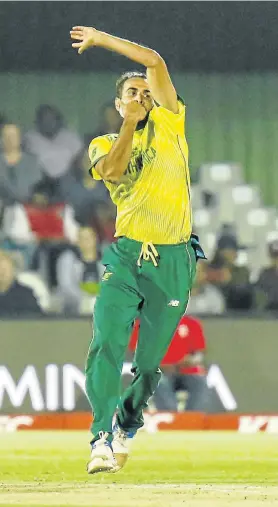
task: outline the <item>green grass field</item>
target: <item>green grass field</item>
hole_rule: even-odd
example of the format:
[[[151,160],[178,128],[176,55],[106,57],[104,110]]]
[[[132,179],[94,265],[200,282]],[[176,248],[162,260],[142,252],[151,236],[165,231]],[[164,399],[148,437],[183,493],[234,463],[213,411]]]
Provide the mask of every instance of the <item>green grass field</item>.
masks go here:
[[[124,469],[116,474],[100,474],[89,477],[84,470],[89,455],[88,436],[85,432],[26,432],[0,434],[0,506],[44,507],[49,506],[61,507],[65,506],[118,507],[255,507],[269,505],[278,506],[278,436],[263,433],[248,435],[226,432],[162,432],[152,435],[140,433],[134,443],[132,456]]]

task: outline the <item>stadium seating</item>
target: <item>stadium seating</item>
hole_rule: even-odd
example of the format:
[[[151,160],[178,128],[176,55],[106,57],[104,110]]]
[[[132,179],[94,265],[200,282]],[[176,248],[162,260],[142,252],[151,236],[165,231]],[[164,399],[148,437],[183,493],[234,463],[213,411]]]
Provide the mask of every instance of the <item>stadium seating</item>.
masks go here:
[[[257,186],[244,183],[243,171],[239,164],[227,163],[206,163],[201,166],[199,173],[199,181],[192,186],[192,198],[194,229],[200,236],[203,247],[209,259],[212,257],[219,234],[222,228],[228,224],[233,225],[240,247],[237,261],[237,265],[249,265],[253,279],[260,269],[268,264],[268,242],[278,236],[278,214],[276,208],[263,207],[260,191]],[[205,207],[203,196],[206,191],[213,196],[212,205]]]
[[[243,172],[241,166],[237,164],[222,162],[224,163],[217,163],[205,164],[201,166],[200,171],[200,184],[202,189],[208,191],[215,192],[217,193],[228,186],[233,186],[243,183]]]

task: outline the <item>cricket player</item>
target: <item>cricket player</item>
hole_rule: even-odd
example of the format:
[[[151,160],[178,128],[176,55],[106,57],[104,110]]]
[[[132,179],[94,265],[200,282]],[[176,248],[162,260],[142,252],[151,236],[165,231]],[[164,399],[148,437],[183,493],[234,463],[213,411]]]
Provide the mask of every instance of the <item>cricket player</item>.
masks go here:
[[[115,106],[123,120],[119,135],[104,135],[93,139],[88,150],[92,166],[91,171],[93,178],[104,181],[117,208],[116,233],[117,241],[106,250],[102,260],[106,268],[94,309],[93,322],[93,335],[88,354],[86,366],[86,390],[93,412],[91,456],[87,469],[89,473],[104,471],[115,472],[123,466],[128,456],[129,449],[128,442],[143,425],[143,411],[157,386],[161,375],[159,365],[166,352],[179,322],[186,309],[196,269],[196,249],[200,251],[197,239],[191,237],[192,221],[190,198],[190,178],[188,164],[188,148],[185,136],[185,105],[175,90],[164,60],[156,51],[97,30],[91,27],[75,26],[70,33],[79,54],[91,47],[96,46],[118,53],[145,67],[147,72],[126,72],[117,80]],[[140,333],[133,367],[134,379],[120,399],[121,373],[124,359],[134,321],[139,315],[141,324]],[[112,426],[112,419],[117,408],[116,423]]]

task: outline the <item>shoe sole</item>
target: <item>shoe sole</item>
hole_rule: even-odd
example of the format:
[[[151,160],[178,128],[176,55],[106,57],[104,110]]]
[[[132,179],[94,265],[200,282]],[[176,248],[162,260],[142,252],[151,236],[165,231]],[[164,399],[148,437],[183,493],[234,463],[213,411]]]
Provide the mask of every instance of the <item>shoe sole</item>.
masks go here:
[[[117,464],[119,468],[120,469],[124,467],[126,463],[128,458],[128,454],[126,453],[114,453],[114,456],[117,462]],[[118,471],[117,469],[116,471]]]
[[[103,472],[112,472],[117,471],[115,466],[108,463],[104,459],[100,458],[94,458],[93,463],[91,467],[90,466],[92,462],[87,463],[87,470],[88,474],[93,474]]]

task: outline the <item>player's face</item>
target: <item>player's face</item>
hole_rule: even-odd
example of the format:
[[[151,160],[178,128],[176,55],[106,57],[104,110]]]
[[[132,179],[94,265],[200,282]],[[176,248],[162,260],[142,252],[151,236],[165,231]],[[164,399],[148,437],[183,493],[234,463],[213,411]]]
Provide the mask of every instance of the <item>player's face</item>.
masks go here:
[[[152,96],[147,82],[145,79],[139,77],[135,77],[126,80],[123,86],[122,94],[121,98],[116,98],[116,107],[122,117],[124,117],[125,113],[125,105],[133,101],[136,101],[144,107],[146,111],[146,115],[150,112],[154,105]]]

